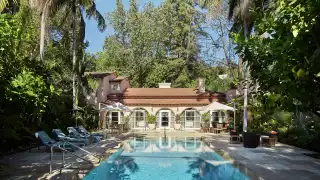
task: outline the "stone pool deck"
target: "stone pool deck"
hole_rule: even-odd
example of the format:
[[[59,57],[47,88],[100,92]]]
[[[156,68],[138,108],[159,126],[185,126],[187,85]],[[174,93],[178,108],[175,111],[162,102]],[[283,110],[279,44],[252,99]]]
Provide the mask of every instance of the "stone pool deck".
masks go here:
[[[31,149],[31,151],[27,151],[6,156],[0,158],[0,179],[16,180],[27,179],[77,179],[81,178],[91,170],[95,166],[99,165],[98,159],[79,150],[74,153],[79,156],[92,161],[94,164],[90,164],[70,154],[65,153],[65,168],[60,172],[60,168],[62,164],[62,152],[54,152],[53,157],[53,173],[51,174],[49,173],[50,155],[50,151],[46,150],[45,146],[42,146],[40,149],[36,148]],[[132,136],[131,132],[118,135],[114,135],[114,137],[105,139],[98,143],[85,147],[83,148],[86,150],[100,156],[102,160],[107,158],[111,154],[115,151],[117,151],[117,146],[124,140]]]
[[[279,143],[273,148],[260,147],[253,149],[244,148],[241,144],[229,144],[229,136],[226,134],[219,134],[201,133],[194,131],[189,132],[179,131],[167,131],[166,136],[195,137],[204,137],[205,141],[214,149],[221,154],[225,155],[232,158],[238,163],[237,165],[242,171],[257,175],[258,179],[270,180],[277,179],[288,179],[292,180],[299,179],[320,179],[320,159],[316,159],[304,154],[312,154],[313,152],[294,147]],[[36,148],[28,151],[7,156],[0,158],[0,179],[18,180],[23,179],[79,179],[89,172],[94,167],[89,164],[76,157],[66,153],[65,157],[68,168],[63,169],[61,174],[60,172],[62,152],[55,152],[53,158],[54,162],[53,169],[53,174],[49,174],[50,153],[43,147],[40,151]],[[103,156],[104,159],[117,150],[117,147],[121,141],[133,136],[149,136],[157,137],[165,135],[163,131],[138,131],[113,136],[116,138],[109,138],[97,144],[92,145],[85,148],[91,152]],[[75,152],[80,156],[95,161],[93,157],[85,154],[80,151]],[[95,167],[99,163],[93,163]]]
[[[206,137],[205,141],[209,143],[210,147],[218,150],[220,149],[227,153],[231,157],[245,169],[245,171],[250,171],[257,175],[258,179],[271,180],[277,179],[278,180],[311,180],[320,179],[320,160],[306,155],[304,154],[315,154],[313,152],[295,147],[290,146],[285,144],[277,143],[275,147],[270,148],[266,147],[250,148],[245,148],[240,144],[229,144],[229,137],[227,134],[223,135],[210,134],[206,134],[205,137]]]

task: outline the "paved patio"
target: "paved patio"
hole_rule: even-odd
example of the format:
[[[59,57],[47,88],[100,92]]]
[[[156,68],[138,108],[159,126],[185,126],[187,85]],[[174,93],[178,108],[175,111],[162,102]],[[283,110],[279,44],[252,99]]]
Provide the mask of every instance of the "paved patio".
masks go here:
[[[204,137],[207,143],[220,154],[226,157],[230,157],[236,161],[236,166],[244,172],[248,174],[255,174],[258,178],[266,180],[277,179],[320,179],[320,159],[316,159],[305,155],[305,153],[311,154],[312,152],[279,143],[273,148],[260,147],[253,149],[244,148],[241,144],[229,144],[228,135],[221,135],[200,133],[195,131],[190,132],[178,131],[167,131],[166,136],[195,137]],[[91,170],[93,166],[69,154],[66,154],[66,164],[68,168],[63,169],[60,175],[62,152],[55,152],[53,157],[54,161],[53,170],[53,174],[49,174],[50,153],[45,151],[43,146],[42,150],[32,149],[31,152],[28,151],[7,156],[0,159],[0,179],[10,179],[14,180],[23,179],[77,179],[82,177]],[[119,143],[114,138],[105,140],[97,144],[85,148],[93,153],[101,155],[104,159],[117,150]],[[133,136],[164,136],[164,131],[142,131],[138,132],[128,133],[116,136],[120,139],[123,140]],[[76,153],[81,156],[95,161],[96,160],[80,151]],[[98,162],[92,165],[97,166]]]
[[[267,147],[249,148],[245,148],[240,144],[229,144],[229,135],[223,135],[207,134],[205,141],[209,143],[211,148],[223,150],[225,152],[240,164],[240,167],[247,168],[245,171],[251,171],[255,174],[262,179],[267,180],[279,179],[289,180],[287,179],[293,180],[316,179],[320,179],[320,159],[316,159],[304,154],[310,154],[315,153],[310,151],[294,147],[279,143],[276,144],[276,147],[269,148]]]
[[[79,156],[92,161],[94,163],[90,164],[79,158],[65,152],[65,168],[60,172],[60,168],[62,165],[62,152],[54,152],[53,157],[53,173],[51,174],[49,173],[50,155],[50,151],[46,150],[46,149],[43,145],[40,150],[37,148],[33,148],[30,152],[28,151],[7,156],[0,158],[0,179],[20,180],[21,179],[78,179],[82,177],[86,174],[95,166],[99,165],[98,159],[83,152],[78,150],[79,151],[74,152]],[[83,148],[93,153],[100,156],[102,160],[107,158],[109,155],[118,150],[119,144],[123,140],[131,136],[132,136],[131,132],[120,135],[115,135],[115,138],[108,138],[96,144],[91,145]]]

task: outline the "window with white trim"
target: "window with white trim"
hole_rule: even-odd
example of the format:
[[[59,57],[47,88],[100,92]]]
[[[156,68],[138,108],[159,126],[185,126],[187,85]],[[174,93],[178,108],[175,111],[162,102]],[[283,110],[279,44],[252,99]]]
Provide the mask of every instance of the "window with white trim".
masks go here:
[[[211,115],[212,119],[212,121],[221,123],[225,122],[225,112],[221,111],[212,111]]]
[[[110,115],[111,123],[114,124],[119,124],[120,123],[119,121],[120,117],[119,119],[120,113],[119,111],[112,111]]]
[[[111,82],[111,90],[114,91],[120,91],[120,86],[119,82]]]

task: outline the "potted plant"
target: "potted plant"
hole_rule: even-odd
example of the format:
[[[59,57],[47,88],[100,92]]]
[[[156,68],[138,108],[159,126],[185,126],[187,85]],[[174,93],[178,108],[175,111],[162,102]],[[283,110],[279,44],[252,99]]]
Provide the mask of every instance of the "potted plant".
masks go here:
[[[149,114],[147,115],[147,119],[148,127],[151,129],[155,129],[156,125],[155,127],[156,120],[156,116]]]
[[[128,131],[129,129],[129,120],[130,120],[129,116],[124,116],[123,119],[123,129],[124,131]]]
[[[205,128],[209,128],[210,126],[210,114],[211,113],[207,112],[203,114],[202,115],[201,119],[202,117],[202,127]]]
[[[181,127],[181,121],[180,117],[181,119],[180,115],[177,114],[175,117],[175,120],[174,129],[179,129],[180,131]]]

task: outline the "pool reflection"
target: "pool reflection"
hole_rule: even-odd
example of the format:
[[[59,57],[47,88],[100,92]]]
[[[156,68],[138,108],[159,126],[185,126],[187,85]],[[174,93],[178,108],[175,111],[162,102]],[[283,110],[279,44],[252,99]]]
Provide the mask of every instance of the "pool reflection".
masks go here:
[[[145,179],[169,180],[174,179],[183,179],[206,180],[220,179],[225,180],[244,180],[249,178],[233,165],[233,161],[226,161],[212,149],[205,144],[199,137],[159,137],[155,138],[145,137],[135,137],[128,143],[134,151],[124,151],[117,158],[112,161],[112,166],[108,171],[107,177],[111,180],[126,179],[136,180]]]
[[[174,137],[160,137],[156,138],[140,137],[135,137],[130,143],[131,147],[133,148],[135,152],[188,152],[197,152],[203,151],[198,148],[201,148],[205,145],[201,141],[199,137],[182,137],[184,138],[178,137],[180,138]],[[204,148],[204,150],[207,150],[211,148],[209,148]]]

